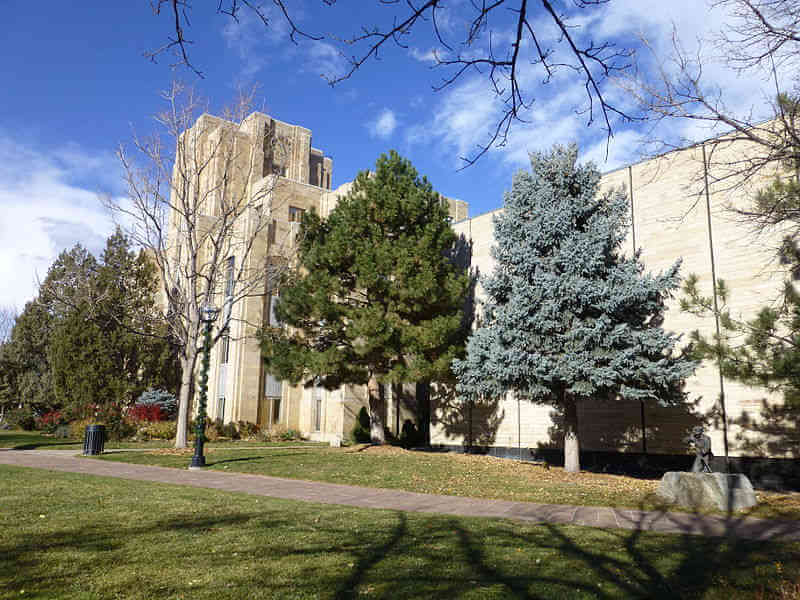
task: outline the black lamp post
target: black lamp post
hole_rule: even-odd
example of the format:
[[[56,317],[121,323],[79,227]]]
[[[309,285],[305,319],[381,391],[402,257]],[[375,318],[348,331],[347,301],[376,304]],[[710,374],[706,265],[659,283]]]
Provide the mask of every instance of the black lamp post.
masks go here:
[[[200,378],[200,389],[195,434],[195,450],[189,469],[200,469],[206,466],[204,454],[206,408],[207,401],[208,371],[210,363],[211,334],[212,326],[216,320],[220,310],[210,304],[200,310],[200,320],[205,324],[203,351]]]

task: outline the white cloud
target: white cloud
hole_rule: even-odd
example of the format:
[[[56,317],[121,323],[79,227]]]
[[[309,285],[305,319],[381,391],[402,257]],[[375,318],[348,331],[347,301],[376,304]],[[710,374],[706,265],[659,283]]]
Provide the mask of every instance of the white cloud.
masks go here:
[[[518,80],[527,100],[534,99],[531,109],[519,115],[527,122],[515,122],[503,147],[495,147],[488,154],[496,165],[527,166],[529,151],[546,149],[554,143],[578,142],[582,157],[593,159],[603,172],[641,159],[641,137],[647,135],[684,142],[703,139],[720,133],[695,122],[678,120],[666,121],[655,132],[638,124],[624,124],[611,115],[614,137],[607,141],[603,120],[595,98],[592,128],[588,126],[588,98],[581,75],[569,69],[557,70],[547,85],[542,85],[544,70],[526,62],[518,73]],[[590,39],[616,41],[620,47],[637,46],[642,37],[652,41],[652,52],[639,48],[637,57],[638,67],[647,74],[655,73],[659,59],[671,55],[673,24],[691,57],[702,49],[703,77],[711,89],[721,90],[729,110],[741,115],[766,115],[766,101],[771,93],[763,78],[741,75],[728,68],[718,48],[710,41],[730,18],[723,9],[698,6],[697,0],[673,0],[655,3],[638,0],[617,0],[577,12],[581,27],[571,31],[579,43]],[[421,143],[434,147],[457,166],[463,166],[460,157],[472,156],[489,141],[503,115],[504,105],[494,92],[486,76],[468,73],[442,91],[432,109],[432,116],[407,128],[407,140],[410,144]],[[548,19],[537,18],[535,26],[540,43],[554,50],[555,62],[573,60],[565,46],[556,44],[557,35]],[[604,98],[616,107],[633,113],[633,98],[610,81],[603,86]],[[492,38],[496,40],[508,32],[498,31]],[[698,40],[708,40],[698,47]]]
[[[291,27],[276,6],[259,7],[268,20],[268,25],[263,22],[253,10],[242,10],[237,14],[238,22],[232,19],[228,20],[222,30],[222,36],[228,47],[237,53],[241,62],[241,67],[237,77],[246,81],[255,78],[271,61],[284,62],[291,62],[295,68],[299,65],[300,72],[309,72],[328,78],[334,78],[344,73],[347,66],[346,59],[335,45],[324,41],[304,39],[298,45],[291,43]],[[296,22],[302,21],[304,15],[301,9],[293,9],[292,15]]]
[[[393,133],[397,126],[397,120],[394,112],[389,109],[383,109],[379,114],[376,119],[367,124],[367,128],[371,136],[383,139],[389,138]]]
[[[408,54],[414,59],[420,62],[435,64],[437,63],[437,58],[443,58],[443,53],[435,49],[430,49],[426,51],[414,47],[408,49]]]
[[[119,168],[112,156],[89,155],[73,144],[47,153],[0,134],[0,207],[3,215],[0,224],[0,305],[13,305],[21,310],[25,303],[36,295],[36,278],[42,279],[59,252],[79,242],[94,253],[99,253],[113,228],[112,220],[102,207],[99,198],[100,191],[116,192],[119,183],[113,184],[114,175],[119,173]],[[94,180],[97,187],[88,182]]]
[[[320,41],[313,41],[304,45],[305,57],[303,61],[304,65],[303,70],[313,72],[327,79],[332,79],[345,74],[347,67],[347,63],[345,58],[339,50],[333,45],[329,43]]]

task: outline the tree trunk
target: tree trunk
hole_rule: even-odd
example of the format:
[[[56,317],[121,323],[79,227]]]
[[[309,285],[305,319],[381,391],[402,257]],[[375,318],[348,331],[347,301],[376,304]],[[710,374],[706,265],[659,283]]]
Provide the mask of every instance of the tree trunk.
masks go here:
[[[181,383],[179,393],[178,413],[175,443],[175,448],[187,448],[187,432],[189,416],[189,411],[193,394],[193,390],[195,379],[195,371],[197,351],[193,345],[187,347],[187,355],[181,358]]]
[[[562,393],[562,404],[564,411],[564,455],[565,471],[573,473],[580,472],[579,446],[578,429],[578,418],[577,407],[574,396],[564,391]]]
[[[370,431],[371,441],[376,444],[382,444],[385,442],[384,421],[385,403],[379,388],[379,384],[376,378],[371,376],[367,385],[368,391],[370,419]]]

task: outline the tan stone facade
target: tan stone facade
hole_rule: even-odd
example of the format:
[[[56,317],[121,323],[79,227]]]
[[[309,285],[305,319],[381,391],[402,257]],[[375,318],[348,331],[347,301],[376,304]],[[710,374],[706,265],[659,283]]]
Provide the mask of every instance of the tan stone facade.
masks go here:
[[[232,304],[228,338],[217,342],[211,352],[208,389],[208,413],[210,418],[225,422],[250,421],[266,428],[279,427],[298,430],[311,439],[335,442],[349,436],[361,407],[366,405],[366,389],[359,386],[346,386],[334,392],[312,386],[293,386],[277,380],[264,371],[255,334],[262,323],[275,321],[272,306],[275,291],[265,282],[263,293],[254,294]],[[203,134],[200,145],[235,130],[236,156],[248,157],[257,168],[250,168],[248,180],[236,181],[253,198],[258,197],[260,210],[265,211],[272,223],[257,239],[257,246],[248,258],[256,268],[265,261],[278,267],[291,263],[296,249],[296,236],[303,211],[313,210],[324,217],[328,216],[340,198],[351,189],[353,183],[346,183],[331,192],[332,160],[311,145],[311,130],[281,122],[261,113],[252,113],[238,129],[233,124],[208,115],[201,116],[196,125]],[[387,387],[384,391],[386,402],[386,423],[392,433],[399,434],[404,420],[414,418],[414,385]],[[466,219],[468,212],[465,202],[443,198],[453,220]],[[237,267],[243,258],[234,251],[228,259]],[[217,305],[224,306],[225,300],[221,292]],[[173,227],[169,235],[179,237],[179,232]],[[213,215],[213,207],[205,207],[206,211]],[[246,230],[249,223],[242,223],[241,227]]]
[[[771,261],[770,245],[780,237],[755,239],[725,208],[732,203],[742,206],[751,196],[752,189],[767,183],[769,176],[729,191],[709,183],[707,197],[703,174],[703,145],[606,173],[601,182],[604,189],[622,186],[631,191],[631,233],[626,243],[628,251],[639,250],[647,271],[661,271],[682,257],[682,274],[697,273],[704,293],[712,293],[712,257],[717,276],[731,285],[733,314],[747,318],[777,295],[783,278],[765,267]],[[273,318],[270,303],[273,291],[265,289],[265,295],[248,298],[233,306],[230,344],[217,344],[212,352],[209,386],[209,416],[225,421],[252,421],[264,427],[280,426],[297,430],[314,440],[335,441],[348,437],[360,408],[366,405],[366,390],[354,385],[331,391],[311,386],[291,386],[264,373],[254,335],[258,325]],[[671,408],[627,402],[581,406],[580,413],[582,449],[642,452],[669,453],[686,449],[680,442],[687,428],[698,423],[720,406],[720,393],[723,388],[729,425],[728,438],[731,456],[755,452],[745,440],[763,441],[763,434],[735,423],[759,418],[763,399],[777,403],[779,399],[730,381],[722,381],[714,365],[705,364],[685,387],[692,406]],[[346,183],[331,191],[332,160],[311,146],[311,131],[255,113],[247,119],[236,140],[258,152],[266,136],[277,135],[291,142],[279,151],[262,151],[264,168],[246,183],[254,193],[268,185],[272,223],[255,258],[283,265],[292,259],[300,212],[313,209],[325,218],[353,183]],[[486,405],[471,406],[452,400],[432,396],[430,437],[433,444],[461,446],[469,444],[518,448],[554,447],[560,444],[555,409],[518,401],[511,396]],[[472,267],[484,275],[492,271],[493,212],[469,218],[467,203],[445,198],[456,232],[472,243]],[[399,434],[405,419],[415,420],[415,385],[386,388],[386,424],[392,433]],[[714,319],[700,319],[679,311],[674,298],[666,316],[665,328],[686,335],[696,328],[708,336],[714,331]],[[717,161],[727,152],[733,160],[747,151],[746,145],[711,140]],[[715,454],[723,453],[723,432],[718,418],[711,434]]]
[[[661,272],[681,257],[681,275],[698,274],[703,295],[712,295],[712,259],[717,279],[723,279],[731,289],[730,307],[733,315],[749,318],[778,295],[784,277],[770,268],[781,233],[756,236],[729,211],[730,205],[744,207],[751,201],[753,190],[768,184],[774,174],[767,174],[744,185],[731,186],[731,181],[717,182],[713,172],[705,173],[702,144],[604,174],[601,184],[605,190],[622,186],[631,192],[631,231],[626,242],[627,252],[639,249],[646,271]],[[779,456],[792,454],[779,440],[772,440],[752,424],[760,422],[763,402],[781,403],[780,397],[721,378],[717,367],[706,362],[686,384],[689,406],[663,407],[653,403],[619,402],[589,404],[579,407],[581,450],[664,453],[683,453],[687,448],[681,441],[689,427],[703,422],[711,426],[712,449],[719,456],[725,451],[720,399],[722,390],[727,414],[729,454],[735,456],[762,453]],[[448,405],[435,407],[430,442],[445,445],[472,444],[526,449],[559,446],[558,416],[552,407],[516,401],[511,395],[498,402],[463,409],[460,422]],[[453,225],[457,233],[472,242],[472,266],[482,274],[490,273],[494,267],[490,252],[493,241],[493,211]],[[685,345],[690,331],[697,330],[710,337],[716,331],[714,318],[703,319],[678,310],[678,295],[669,302],[664,328],[682,334]],[[749,151],[745,143],[717,139],[706,142],[706,154],[714,153],[715,163],[733,163]]]

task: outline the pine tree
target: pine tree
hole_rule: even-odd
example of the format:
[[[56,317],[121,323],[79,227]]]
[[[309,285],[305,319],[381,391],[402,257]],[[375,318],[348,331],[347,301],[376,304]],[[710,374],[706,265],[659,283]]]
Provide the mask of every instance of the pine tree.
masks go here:
[[[79,413],[88,405],[129,405],[146,389],[154,385],[177,389],[177,371],[176,352],[171,352],[165,328],[159,319],[154,297],[156,282],[154,268],[142,254],[137,255],[130,247],[130,241],[118,230],[108,238],[100,263],[86,261],[90,268],[85,273],[68,278],[80,283],[68,297],[51,286],[42,286],[46,293],[58,299],[55,303],[61,316],[52,331],[49,352],[55,390],[61,404]],[[65,277],[61,270],[51,269],[52,274],[61,273],[59,284]]]
[[[482,326],[475,330],[467,343],[467,358],[454,363],[461,393],[468,397],[499,397],[511,391],[522,399],[550,404],[563,411],[565,470],[580,471],[577,403],[591,399],[673,400],[682,380],[696,369],[696,362],[672,355],[678,337],[661,329],[666,298],[679,286],[679,261],[660,276],[645,275],[638,254],[627,258],[619,252],[627,230],[627,202],[623,192],[599,195],[600,174],[593,165],[576,166],[577,148],[556,147],[548,154],[531,154],[532,173],[520,172],[514,178],[512,189],[504,198],[504,212],[495,218],[495,271],[482,282],[488,298],[483,307]]]
[[[263,355],[270,372],[293,383],[315,379],[330,389],[345,384],[367,384],[369,398],[371,438],[376,442],[384,441],[380,384],[436,381],[451,378],[450,362],[463,351],[463,305],[469,279],[448,257],[456,241],[440,196],[426,179],[420,177],[410,162],[393,151],[378,158],[375,173],[360,172],[350,192],[340,202],[325,221],[313,214],[304,215],[298,271],[282,288],[276,310],[277,316],[289,329],[266,329],[263,336]]]

